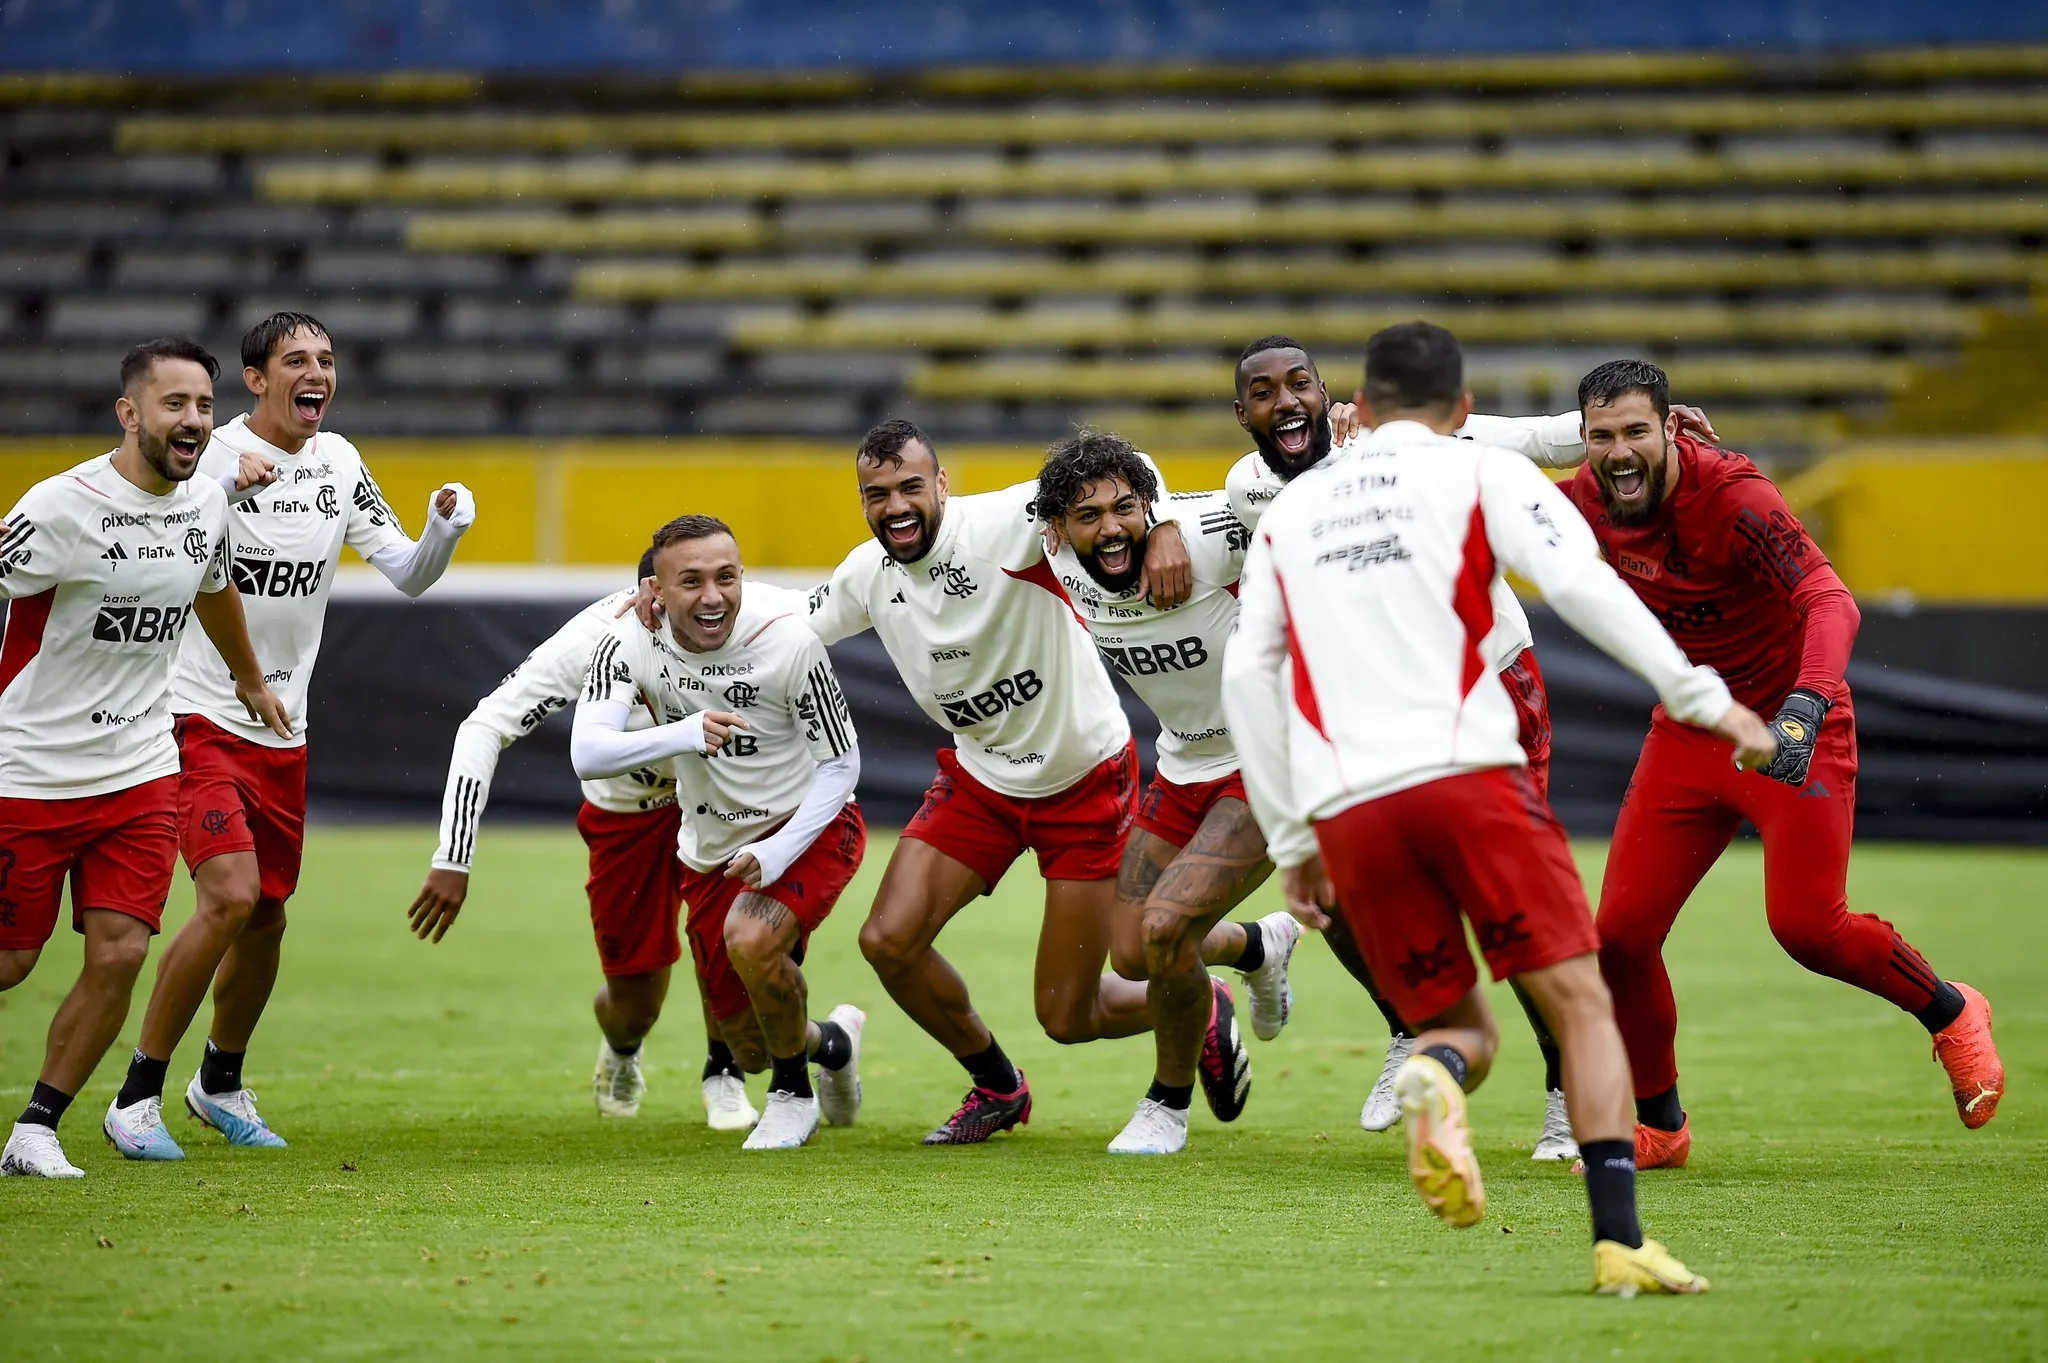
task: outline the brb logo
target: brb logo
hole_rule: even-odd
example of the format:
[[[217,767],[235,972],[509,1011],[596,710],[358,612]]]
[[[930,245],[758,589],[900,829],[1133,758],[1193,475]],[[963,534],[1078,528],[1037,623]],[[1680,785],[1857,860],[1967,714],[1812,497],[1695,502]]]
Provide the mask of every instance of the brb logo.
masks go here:
[[[1150,676],[1168,672],[1192,670],[1203,666],[1211,658],[1200,636],[1190,636],[1171,643],[1125,647],[1102,646],[1099,650],[1115,671],[1124,676]]]
[[[325,560],[305,562],[282,560],[269,561],[236,557],[231,563],[232,576],[238,591],[246,596],[278,598],[311,596],[318,591],[324,578]]]
[[[190,612],[190,607],[120,606],[103,606],[98,610],[93,629],[94,640],[105,642],[145,644],[175,643]]]
[[[947,722],[959,728],[971,728],[1035,700],[1044,691],[1044,684],[1033,670],[1027,669],[1010,678],[1000,679],[989,689],[959,700],[941,702],[941,708]]]

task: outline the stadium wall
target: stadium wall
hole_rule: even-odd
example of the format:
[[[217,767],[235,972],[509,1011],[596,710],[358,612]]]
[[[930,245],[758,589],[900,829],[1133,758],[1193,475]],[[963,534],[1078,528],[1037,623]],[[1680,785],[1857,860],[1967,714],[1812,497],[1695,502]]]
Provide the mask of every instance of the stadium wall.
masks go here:
[[[1852,7],[1815,0],[1727,0],[1715,5],[1643,5],[1601,0],[1535,5],[1522,0],[1320,0],[1281,9],[1247,0],[1028,0],[1000,6],[953,0],[876,0],[844,5],[805,0],[722,0],[688,7],[648,0],[590,0],[507,6],[488,0],[441,0],[428,6],[395,0],[343,0],[321,7],[253,6],[238,0],[13,0],[0,8],[0,62],[13,69],[190,74],[239,70],[372,71],[400,69],[543,70],[857,67],[888,70],[936,64],[1087,63],[1312,59],[1338,54],[1410,54],[1629,49],[1748,49],[1792,57],[1829,48],[1947,42],[1990,43],[2048,38],[2048,7],[1972,0],[1933,6],[1912,0],[1870,0]]]

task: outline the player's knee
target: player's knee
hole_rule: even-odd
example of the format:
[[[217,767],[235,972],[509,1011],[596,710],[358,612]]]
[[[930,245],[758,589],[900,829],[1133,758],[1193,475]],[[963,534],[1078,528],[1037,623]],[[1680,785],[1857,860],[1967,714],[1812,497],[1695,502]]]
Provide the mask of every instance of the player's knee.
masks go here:
[[[1087,1019],[1058,1014],[1049,1016],[1042,1014],[1039,1019],[1045,1035],[1057,1044],[1066,1045],[1080,1045],[1096,1039],[1096,1032]]]
[[[913,966],[923,950],[915,940],[891,933],[880,920],[871,916],[861,927],[858,939],[863,956],[877,973],[885,978],[905,972]]]
[[[778,935],[773,927],[752,916],[735,913],[728,916],[724,925],[723,936],[728,954],[735,964],[749,975],[780,953]]]
[[[1199,953],[1201,942],[1195,921],[1172,909],[1148,907],[1142,922],[1142,937],[1147,967],[1155,974],[1183,972],[1200,967]]]
[[[1111,949],[1111,966],[1115,973],[1123,979],[1135,982],[1144,982],[1150,978],[1141,938],[1135,942],[1113,941]]]
[[[1807,915],[1773,915],[1769,919],[1769,925],[1775,939],[1791,958],[1803,967],[1816,973],[1835,974],[1840,955],[1840,936],[1836,922]]]
[[[241,939],[245,942],[260,938],[279,938],[285,933],[287,920],[284,904],[274,900],[259,899],[242,927]]]
[[[256,911],[261,893],[260,876],[252,857],[244,864],[230,865],[230,858],[217,858],[202,864],[196,879],[198,890],[196,912],[240,931],[246,927]]]
[[[131,983],[139,973],[148,953],[150,934],[138,921],[135,930],[103,935],[88,934],[84,953],[84,968],[87,973],[115,981],[125,980]]]
[[[8,990],[22,982],[31,972],[40,954],[40,948],[0,951],[0,993]]]

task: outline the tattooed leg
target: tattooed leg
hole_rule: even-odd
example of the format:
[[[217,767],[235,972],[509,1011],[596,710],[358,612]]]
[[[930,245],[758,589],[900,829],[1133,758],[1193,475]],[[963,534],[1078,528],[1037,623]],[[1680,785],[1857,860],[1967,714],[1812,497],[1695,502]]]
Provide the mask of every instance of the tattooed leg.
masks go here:
[[[801,927],[786,906],[765,894],[750,892],[740,895],[727,917],[724,932],[728,955],[747,992],[771,1059],[785,1059],[807,1054],[811,1047],[813,1026],[807,1019],[807,984],[792,954],[801,938]]]
[[[1116,881],[1116,899],[1111,937],[1111,963],[1116,974],[1129,981],[1144,981],[1147,977],[1142,926],[1146,903],[1162,874],[1182,849],[1142,828],[1131,829]]]
[[[1193,1083],[1210,1007],[1210,988],[1204,963],[1205,942],[1225,914],[1271,872],[1263,837],[1246,803],[1227,798],[1215,804],[1190,842],[1159,876],[1144,906],[1142,929],[1157,1052],[1158,1082],[1176,1086]]]

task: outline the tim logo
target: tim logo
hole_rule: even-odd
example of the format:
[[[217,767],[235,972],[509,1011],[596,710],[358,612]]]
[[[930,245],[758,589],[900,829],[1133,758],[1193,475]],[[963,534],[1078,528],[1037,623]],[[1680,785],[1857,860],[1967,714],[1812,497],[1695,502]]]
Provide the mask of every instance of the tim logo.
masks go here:
[[[186,555],[196,563],[205,564],[209,559],[210,547],[207,537],[202,529],[196,526],[186,530],[183,541],[183,548]]]
[[[143,644],[176,642],[189,613],[190,607],[127,606],[123,607],[102,606],[97,614],[92,635],[96,641]]]
[[[1614,565],[1619,571],[1646,581],[1656,581],[1661,575],[1661,566],[1654,561],[1623,550],[1617,550],[1614,559]]]
[[[958,728],[970,728],[997,718],[1012,709],[1020,707],[1036,699],[1044,691],[1044,684],[1034,670],[1026,669],[1012,677],[999,680],[989,689],[957,701],[942,702],[941,707],[946,722]]]
[[[222,836],[228,831],[231,820],[230,814],[225,810],[213,809],[205,812],[201,819],[203,829],[209,836]]]
[[[334,487],[330,485],[320,488],[315,499],[316,510],[325,518],[332,519],[339,515],[338,495]]]
[[[967,573],[950,561],[927,569],[930,580],[944,582],[943,590],[946,595],[963,599],[972,595],[978,590],[978,586]]]
[[[246,596],[277,598],[312,596],[320,589],[327,561],[299,562],[285,560],[265,561],[237,557],[231,563],[231,574],[237,590]]]
[[[1099,651],[1114,670],[1124,676],[1149,676],[1169,672],[1192,670],[1205,664],[1211,658],[1200,636],[1190,636],[1172,643],[1164,643],[1148,646],[1117,647],[1103,646]]]
[[[759,703],[760,688],[756,685],[744,682],[735,682],[725,688],[723,695],[726,701],[736,708],[751,708]]]

